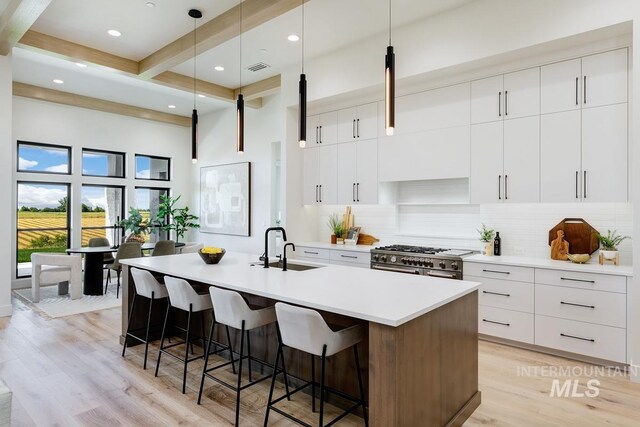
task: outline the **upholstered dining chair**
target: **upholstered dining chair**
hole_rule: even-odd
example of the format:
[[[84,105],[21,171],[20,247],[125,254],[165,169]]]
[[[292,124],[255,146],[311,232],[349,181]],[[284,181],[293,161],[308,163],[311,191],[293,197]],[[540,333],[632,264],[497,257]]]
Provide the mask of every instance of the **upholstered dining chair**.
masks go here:
[[[151,256],[174,255],[176,251],[175,241],[171,240],[161,240],[156,242],[153,250]]]
[[[186,241],[185,246],[178,248],[181,254],[190,253],[194,253],[198,252],[198,250],[203,248],[205,246],[201,243],[195,242],[187,242]]]
[[[141,243],[136,242],[127,242],[120,245],[117,252],[113,263],[109,264],[108,269],[116,271],[117,275],[117,290],[116,295],[118,299],[119,296],[119,291],[121,282],[120,278],[122,270],[122,265],[120,264],[120,260],[142,257]],[[107,291],[109,281],[105,282],[105,294]]]
[[[71,256],[63,254],[39,253],[31,253],[32,271],[32,301],[35,303],[40,301],[40,286],[58,284],[59,286],[59,295],[67,286],[63,285],[67,281],[72,299],[79,299],[82,295],[82,258],[78,256]]]
[[[111,244],[106,237],[96,237],[89,239],[88,244],[89,247],[100,247],[111,246]],[[111,280],[110,279],[110,271],[111,271],[108,267],[108,265],[114,262],[114,257],[112,253],[103,253],[103,267],[107,272],[107,281]]]

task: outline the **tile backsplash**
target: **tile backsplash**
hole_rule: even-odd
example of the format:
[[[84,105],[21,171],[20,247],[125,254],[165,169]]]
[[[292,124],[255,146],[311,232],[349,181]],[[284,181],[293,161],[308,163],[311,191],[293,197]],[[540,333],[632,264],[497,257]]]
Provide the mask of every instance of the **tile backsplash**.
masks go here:
[[[603,234],[609,229],[616,229],[622,235],[632,235],[632,207],[630,203],[558,203],[512,204],[504,203],[476,205],[459,204],[441,205],[352,205],[355,225],[361,226],[364,232],[378,237],[383,244],[400,243],[479,250],[481,246],[476,229],[483,223],[499,231],[502,241],[502,254],[545,258],[549,257],[548,231],[564,218],[582,218]],[[316,238],[323,241],[328,240],[330,233],[326,225],[328,217],[331,213],[343,214],[345,206],[317,206]],[[628,265],[632,263],[631,240],[626,240],[619,247],[622,264]]]

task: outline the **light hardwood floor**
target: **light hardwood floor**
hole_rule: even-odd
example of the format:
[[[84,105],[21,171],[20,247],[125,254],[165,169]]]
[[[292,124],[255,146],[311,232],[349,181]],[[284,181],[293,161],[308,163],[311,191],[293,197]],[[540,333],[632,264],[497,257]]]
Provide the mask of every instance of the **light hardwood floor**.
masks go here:
[[[234,396],[231,391],[216,385],[211,381],[207,383],[202,406],[195,405],[201,364],[194,362],[189,371],[187,395],[180,394],[181,369],[179,365],[168,358],[163,360],[158,379],[153,376],[158,346],[150,347],[149,367],[142,371],[142,347],[132,348],[125,359],[121,358],[118,338],[120,327],[119,308],[50,320],[46,320],[15,300],[15,312],[11,318],[0,318],[0,377],[14,392],[12,426],[37,426],[195,425],[225,426],[233,424]],[[517,373],[525,367],[580,367],[589,370],[591,365],[511,347],[480,341],[480,389],[482,393],[482,404],[465,425],[528,426],[625,426],[640,425],[640,384],[631,383],[626,377],[596,377],[600,382],[600,395],[594,398],[549,397],[553,378],[542,376],[524,376]],[[269,381],[243,392],[241,425],[253,426],[262,424]],[[305,414],[308,403],[302,395],[287,407],[298,415]],[[290,422],[275,414],[270,418],[272,426],[287,426]],[[351,416],[338,425],[362,426],[361,419]],[[584,391],[589,376],[576,376],[580,381],[579,391]]]

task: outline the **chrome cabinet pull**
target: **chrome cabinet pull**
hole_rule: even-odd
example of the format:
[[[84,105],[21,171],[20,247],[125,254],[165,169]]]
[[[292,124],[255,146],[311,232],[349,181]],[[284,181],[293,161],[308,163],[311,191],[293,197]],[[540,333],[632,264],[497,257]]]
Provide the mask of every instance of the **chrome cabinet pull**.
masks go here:
[[[377,265],[373,265],[372,268],[375,269],[385,271],[402,273],[409,274],[419,275],[421,271],[414,269],[415,270],[411,270],[396,268],[388,267]]]
[[[579,83],[579,77],[576,77],[575,86],[575,102],[576,106],[579,105],[578,95],[579,91],[579,87],[578,89]]]
[[[510,323],[506,323],[497,321],[494,321],[482,318],[483,322],[491,323],[505,326],[509,327],[510,325]]]
[[[579,199],[579,183],[578,185],[579,177],[579,171],[576,171],[575,182],[575,195],[576,199]]]
[[[577,279],[561,277],[561,280],[570,281],[581,282],[595,284],[595,281],[591,280]]]
[[[508,116],[508,91],[505,90],[505,116]]]
[[[502,296],[510,297],[511,295],[509,294],[496,292],[488,291],[483,291],[484,294],[488,294]]]
[[[500,174],[498,177],[498,199],[500,200],[502,199],[501,194],[501,180],[502,176]]]
[[[427,271],[426,274],[427,276],[439,278],[455,279],[457,275],[453,274],[442,274],[436,273],[429,271]]]
[[[586,104],[587,104],[587,76],[584,76],[583,79],[583,103]]]
[[[503,271],[493,270],[483,269],[483,272],[494,273],[505,274],[509,274],[511,273],[507,271]]]
[[[564,301],[559,302],[563,305],[567,305],[580,307],[587,308],[595,309],[595,306],[591,305],[587,305],[575,303],[566,302]]]
[[[560,336],[568,338],[570,338],[584,341],[588,341],[594,343],[595,343],[595,339],[592,339],[575,336],[562,333],[560,333]]]

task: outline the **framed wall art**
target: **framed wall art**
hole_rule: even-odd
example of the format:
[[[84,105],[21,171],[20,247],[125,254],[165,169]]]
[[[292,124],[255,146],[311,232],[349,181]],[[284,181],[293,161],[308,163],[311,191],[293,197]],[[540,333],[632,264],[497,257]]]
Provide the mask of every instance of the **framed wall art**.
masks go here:
[[[251,183],[250,162],[202,167],[200,181],[200,232],[231,235],[250,236],[251,206]]]

